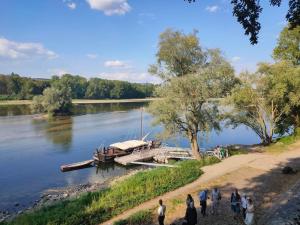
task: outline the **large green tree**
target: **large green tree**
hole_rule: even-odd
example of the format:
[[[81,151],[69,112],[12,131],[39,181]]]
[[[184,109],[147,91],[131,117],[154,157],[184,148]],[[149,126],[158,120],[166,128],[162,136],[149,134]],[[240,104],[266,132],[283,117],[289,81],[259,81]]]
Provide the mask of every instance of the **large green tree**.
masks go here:
[[[165,133],[170,135],[181,134],[185,135],[189,139],[193,155],[198,159],[202,157],[199,152],[198,137],[199,132],[208,132],[214,129],[219,130],[218,108],[212,103],[208,103],[211,98],[221,97],[226,96],[237,82],[237,80],[234,76],[234,71],[230,64],[223,58],[219,49],[211,49],[204,52],[200,46],[195,32],[191,34],[186,35],[178,31],[167,29],[160,37],[160,42],[157,57],[157,64],[150,66],[150,71],[164,80],[164,82],[157,90],[157,94],[162,100],[157,101],[150,104],[150,112],[154,115],[156,123],[160,123],[164,125],[165,129]]]
[[[234,109],[228,114],[228,116],[230,123],[236,125],[243,124],[251,128],[261,139],[263,144],[268,144],[272,142],[275,134],[279,135],[283,135],[297,127],[300,126],[300,66],[294,66],[291,62],[284,61],[274,64],[268,64],[264,63],[259,65],[258,71],[254,74],[250,74],[246,73],[241,75],[242,83],[232,91],[232,95],[228,98]]]
[[[290,61],[295,65],[300,65],[300,25],[293,29],[290,29],[289,26],[285,27],[280,34],[277,44],[273,51],[273,58],[278,61],[282,60],[286,60]]]
[[[300,127],[300,66],[296,66],[291,63],[291,61],[283,61],[273,64],[261,64],[259,67],[258,72],[261,78],[261,80],[258,87],[262,90],[264,97],[269,105],[273,104],[277,106],[280,111],[282,111],[282,114],[277,122],[276,127],[276,132],[279,134],[283,134],[292,130],[296,130],[290,128],[295,128]]]
[[[45,89],[42,96],[35,96],[33,99],[32,110],[39,113],[42,112],[46,112],[50,115],[52,116],[59,115],[63,115],[70,114],[71,112],[72,105],[71,90],[69,87],[61,87],[60,89],[52,87]]]

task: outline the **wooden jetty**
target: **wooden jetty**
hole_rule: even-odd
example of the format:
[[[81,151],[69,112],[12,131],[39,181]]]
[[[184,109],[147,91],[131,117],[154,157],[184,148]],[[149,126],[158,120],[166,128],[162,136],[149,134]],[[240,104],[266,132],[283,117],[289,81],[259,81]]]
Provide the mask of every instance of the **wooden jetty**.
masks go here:
[[[69,164],[63,165],[59,169],[63,172],[79,169],[87,167],[90,167],[94,161],[95,160],[86,160],[86,161]]]
[[[143,162],[152,160],[158,157],[163,157],[169,159],[173,158],[174,159],[193,159],[193,157],[192,157],[187,149],[178,148],[174,147],[159,147],[161,148],[156,148],[147,150],[143,150],[138,152],[133,152],[132,154],[120,157],[115,157],[114,161],[125,166],[131,164],[138,162],[140,165],[142,161]],[[165,160],[161,162],[166,162],[166,160]]]
[[[169,167],[173,168],[178,166],[175,165],[164,164],[154,163],[139,162],[132,162],[129,164],[142,165],[150,166],[161,167]]]

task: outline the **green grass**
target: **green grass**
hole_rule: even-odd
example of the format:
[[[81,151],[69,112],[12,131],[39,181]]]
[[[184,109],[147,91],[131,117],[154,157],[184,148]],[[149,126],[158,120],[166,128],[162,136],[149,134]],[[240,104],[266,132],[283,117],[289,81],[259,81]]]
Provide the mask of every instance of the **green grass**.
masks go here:
[[[127,219],[115,221],[113,225],[150,225],[152,224],[153,216],[151,211],[147,210],[142,210],[128,217]]]
[[[279,138],[277,139],[275,143],[273,143],[263,149],[267,152],[277,154],[281,153],[285,151],[289,148],[289,145],[293,144],[300,140],[300,128],[297,128],[293,134]]]
[[[239,155],[243,154],[247,154],[250,152],[248,150],[244,149],[237,149],[229,148],[228,150],[229,156]]]
[[[66,201],[50,206],[43,208],[32,213],[21,215],[12,221],[7,223],[0,223],[0,225],[56,225],[89,225],[98,224],[107,220],[117,215],[126,210],[146,201],[187,184],[197,179],[203,173],[200,168],[203,166],[219,162],[217,158],[208,157],[201,161],[192,160],[180,162],[176,168],[157,168],[147,171],[140,172],[128,178],[113,185],[109,188],[98,192],[84,194],[76,199]]]

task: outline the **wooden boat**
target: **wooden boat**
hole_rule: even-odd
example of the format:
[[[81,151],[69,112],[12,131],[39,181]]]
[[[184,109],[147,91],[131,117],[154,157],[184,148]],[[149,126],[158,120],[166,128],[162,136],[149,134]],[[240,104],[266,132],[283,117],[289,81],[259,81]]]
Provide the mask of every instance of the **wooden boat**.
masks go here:
[[[124,142],[120,142],[112,144],[107,148],[96,149],[96,151],[93,156],[93,159],[97,162],[110,162],[114,161],[114,158],[123,156],[133,153],[131,152],[142,151],[148,149],[156,148],[160,146],[161,143],[156,141],[152,141],[146,142],[143,140],[129,140]]]
[[[90,167],[94,161],[95,160],[86,160],[86,161],[69,164],[63,165],[59,169],[63,172],[79,169],[87,167]]]

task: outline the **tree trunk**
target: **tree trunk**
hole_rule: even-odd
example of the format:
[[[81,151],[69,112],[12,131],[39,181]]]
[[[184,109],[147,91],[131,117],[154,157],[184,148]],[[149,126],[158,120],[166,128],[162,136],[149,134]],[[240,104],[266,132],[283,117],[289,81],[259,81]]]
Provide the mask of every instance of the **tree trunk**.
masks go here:
[[[190,137],[190,142],[193,156],[198,160],[200,160],[202,158],[200,152],[199,153],[199,148],[197,140],[197,135],[191,134]]]

